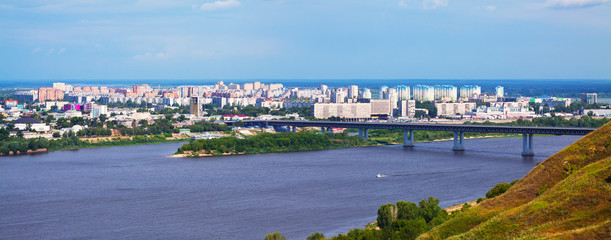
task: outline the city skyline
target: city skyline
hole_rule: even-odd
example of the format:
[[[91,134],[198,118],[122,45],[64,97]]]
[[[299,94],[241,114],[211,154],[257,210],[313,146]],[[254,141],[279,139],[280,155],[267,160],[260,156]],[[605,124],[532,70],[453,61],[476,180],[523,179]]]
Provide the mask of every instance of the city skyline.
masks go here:
[[[606,42],[611,42],[611,18],[608,14],[611,4],[605,0],[472,1],[468,3],[450,0],[365,1],[356,3],[351,1],[257,1],[235,0],[201,1],[130,1],[126,3],[56,0],[42,3],[35,1],[5,1],[0,7],[3,18],[0,45],[4,54],[0,61],[4,66],[0,72],[0,79],[309,79],[420,79],[611,79],[611,49]]]

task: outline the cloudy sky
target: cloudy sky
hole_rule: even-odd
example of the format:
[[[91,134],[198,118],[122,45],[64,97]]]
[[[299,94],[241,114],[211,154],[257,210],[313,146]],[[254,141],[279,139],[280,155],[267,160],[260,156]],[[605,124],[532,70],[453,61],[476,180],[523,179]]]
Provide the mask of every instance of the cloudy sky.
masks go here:
[[[0,77],[3,81],[18,79],[320,79],[385,79],[389,78],[428,79],[525,79],[548,78],[575,79],[611,79],[611,0],[341,0],[52,0],[0,0]]]

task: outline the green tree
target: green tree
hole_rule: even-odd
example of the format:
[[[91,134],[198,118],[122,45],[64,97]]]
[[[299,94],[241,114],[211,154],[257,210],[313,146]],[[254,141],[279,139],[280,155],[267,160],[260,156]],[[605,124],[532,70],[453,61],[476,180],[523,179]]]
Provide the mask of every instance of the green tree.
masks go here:
[[[393,221],[390,227],[390,231],[392,232],[393,238],[391,239],[416,239],[420,235],[425,232],[429,229],[426,222],[422,217],[417,219],[411,220],[400,219]]]
[[[378,215],[377,219],[378,225],[380,228],[384,228],[391,225],[390,224],[397,218],[397,209],[395,205],[390,203],[381,206],[378,211]]]
[[[281,234],[278,232],[274,232],[267,234],[264,239],[265,240],[286,240],[286,236]]]
[[[417,219],[420,215],[418,207],[415,203],[403,201],[399,201],[396,205],[398,209],[397,218],[400,219],[410,220]]]
[[[436,217],[441,214],[445,213],[448,214],[438,205],[439,201],[440,200],[433,197],[429,197],[428,200],[423,199],[419,202],[419,206],[421,214],[421,215],[425,220],[428,223]]]

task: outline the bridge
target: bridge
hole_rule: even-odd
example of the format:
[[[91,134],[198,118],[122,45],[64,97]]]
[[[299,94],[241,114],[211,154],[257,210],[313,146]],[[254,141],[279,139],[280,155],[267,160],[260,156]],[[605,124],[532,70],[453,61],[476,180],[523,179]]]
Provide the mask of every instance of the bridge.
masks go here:
[[[290,131],[295,132],[297,127],[320,127],[323,134],[331,128],[355,128],[359,129],[359,138],[368,139],[368,133],[369,129],[388,129],[393,130],[400,129],[404,131],[404,147],[414,147],[414,130],[439,131],[449,131],[454,132],[454,140],[453,151],[464,151],[464,133],[469,132],[492,133],[510,133],[523,135],[523,156],[534,156],[533,134],[572,135],[585,135],[597,129],[595,128],[553,127],[489,125],[438,124],[400,123],[370,122],[348,122],[326,121],[306,121],[284,120],[244,120],[245,126],[276,127],[288,127]]]

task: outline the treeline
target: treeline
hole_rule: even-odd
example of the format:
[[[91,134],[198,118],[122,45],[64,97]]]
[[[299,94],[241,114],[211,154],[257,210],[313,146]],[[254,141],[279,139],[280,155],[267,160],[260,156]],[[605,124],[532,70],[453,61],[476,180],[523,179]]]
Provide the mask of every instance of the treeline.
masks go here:
[[[231,131],[231,127],[224,124],[217,124],[205,121],[201,121],[193,124],[194,125],[189,126],[190,131],[193,132],[200,133],[198,132],[215,131],[222,131],[224,132]]]
[[[40,137],[27,139],[20,137],[12,137],[4,138],[4,134],[0,131],[0,138],[2,138],[0,142],[0,154],[4,155],[15,154],[21,154],[25,153],[29,150],[34,151],[41,149],[46,149],[50,151],[69,149],[92,147],[113,146],[130,145],[137,144],[158,143],[174,141],[183,141],[181,140],[167,140],[165,136],[161,135],[143,136],[135,136],[130,139],[125,139],[115,138],[107,141],[103,141],[92,143],[88,141],[81,141],[75,134],[70,132],[69,136],[63,138],[50,140]]]
[[[519,119],[515,121],[502,123],[495,123],[487,121],[483,122],[472,122],[468,121],[463,124],[478,125],[503,125],[526,126],[536,126],[559,127],[575,127],[596,128],[600,127],[607,123],[611,120],[610,118],[594,118],[587,116],[583,116],[580,118],[574,118],[566,119],[557,115],[552,117],[544,117],[536,118],[529,120]]]
[[[177,154],[181,154],[187,152],[192,152],[195,156],[199,152],[203,152],[206,154],[220,155],[229,153],[236,154],[249,154],[275,152],[298,151],[317,150],[364,145],[367,142],[355,136],[350,137],[345,134],[319,134],[311,132],[302,132],[298,133],[279,133],[273,134],[265,133],[240,139],[233,137],[226,137],[215,139],[203,139],[194,141],[184,145],[178,149]]]

